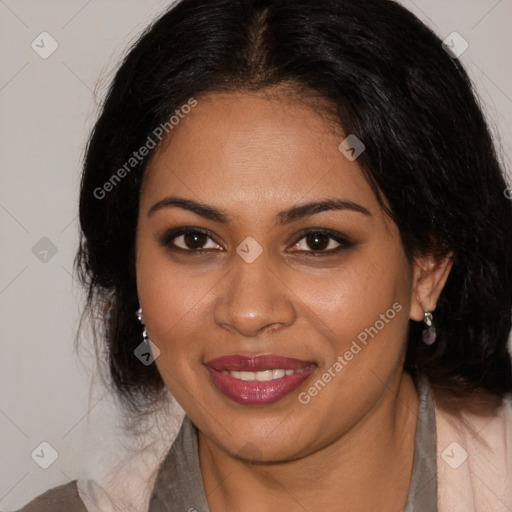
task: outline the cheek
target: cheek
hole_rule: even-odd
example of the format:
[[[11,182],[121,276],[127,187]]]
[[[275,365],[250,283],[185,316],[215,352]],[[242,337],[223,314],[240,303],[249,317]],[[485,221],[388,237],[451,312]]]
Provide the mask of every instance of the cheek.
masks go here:
[[[160,356],[154,361],[168,389],[181,404],[194,404],[187,390],[195,389],[194,396],[200,395],[201,387],[199,377],[202,371],[201,364],[201,339],[193,333],[202,331],[201,324],[205,318],[205,301],[209,299],[209,291],[212,287],[207,278],[195,279],[192,285],[190,276],[175,266],[171,266],[168,259],[160,255],[161,251],[151,250],[149,243],[143,248],[139,248],[137,255],[137,283],[139,299],[143,309],[143,314],[149,337],[160,351]]]
[[[180,391],[186,383],[196,379],[201,375],[205,343],[212,332],[212,313],[215,288],[225,271],[217,269],[201,269],[199,265],[178,265],[172,262],[168,255],[150,239],[145,240],[142,233],[137,250],[137,285],[139,300],[143,309],[143,315],[150,340],[160,349],[160,355],[156,360],[156,364],[162,377],[173,394],[177,398],[181,397]],[[196,382],[195,387],[200,387]]]
[[[408,323],[407,314],[410,301],[411,287],[411,277],[408,263],[399,246],[389,245],[381,248],[377,247],[357,253],[344,265],[332,270],[329,274],[314,278],[302,276],[298,277],[290,286],[305,305],[304,311],[310,318],[332,341],[333,347],[337,353],[342,353],[349,343],[377,323],[379,334],[397,340],[393,343],[399,346],[404,338]]]
[[[315,331],[325,333],[326,343],[318,349],[324,352],[323,365],[316,378],[299,396],[299,403],[305,405],[312,423],[321,429],[328,409],[330,417],[343,418],[348,422],[369,410],[382,394],[385,386],[402,367],[408,331],[411,276],[407,260],[400,250],[395,250],[393,245],[382,252],[378,251],[370,257],[368,253],[352,265],[333,274],[332,278],[315,281],[307,289],[305,281],[303,292],[308,298],[307,307],[303,311],[309,311],[309,322],[315,324]],[[388,255],[380,258],[379,253]],[[319,380],[329,383],[324,385]]]
[[[171,265],[167,259],[153,254],[148,251],[141,250],[138,254],[137,273],[137,282],[139,299],[143,308],[145,322],[148,328],[148,332],[154,341],[167,345],[176,339],[175,333],[184,329],[193,330],[205,321],[205,308],[208,308],[207,302],[211,299],[211,290],[215,282],[213,276],[206,273],[201,276],[192,277],[191,272],[185,272],[177,266]]]

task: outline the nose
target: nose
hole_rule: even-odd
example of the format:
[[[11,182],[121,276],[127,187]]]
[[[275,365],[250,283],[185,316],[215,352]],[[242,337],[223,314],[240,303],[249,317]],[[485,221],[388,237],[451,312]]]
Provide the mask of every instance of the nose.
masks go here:
[[[292,325],[296,318],[296,311],[291,300],[293,294],[287,286],[269,266],[267,259],[261,254],[256,261],[248,263],[240,258],[235,258],[234,268],[223,278],[221,286],[217,288],[217,296],[214,307],[213,314],[216,324],[222,327],[246,337],[254,337],[274,328]]]

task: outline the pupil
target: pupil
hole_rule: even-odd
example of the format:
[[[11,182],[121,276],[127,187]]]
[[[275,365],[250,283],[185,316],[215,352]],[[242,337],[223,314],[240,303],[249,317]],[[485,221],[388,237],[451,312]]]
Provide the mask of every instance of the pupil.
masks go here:
[[[314,250],[320,250],[325,249],[328,245],[329,241],[329,237],[324,234],[316,233],[307,236],[307,243],[310,248]]]
[[[191,233],[184,235],[184,240],[187,247],[191,249],[194,249],[202,247],[205,244],[206,240],[206,235],[202,233],[194,233],[190,234]]]

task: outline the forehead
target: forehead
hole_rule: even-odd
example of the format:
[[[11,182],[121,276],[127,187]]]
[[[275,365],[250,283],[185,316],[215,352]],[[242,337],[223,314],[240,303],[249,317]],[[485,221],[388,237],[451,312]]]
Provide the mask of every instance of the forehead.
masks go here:
[[[316,199],[323,196],[332,195],[377,206],[376,200],[356,161],[349,161],[338,147],[346,136],[341,128],[328,113],[324,105],[306,101],[293,94],[259,92],[255,93],[211,93],[197,99],[197,106],[183,116],[158,149],[148,168],[142,196],[150,196],[154,199],[163,194],[185,194],[205,201],[218,203],[227,200],[238,203],[240,207],[258,202],[271,209],[274,202],[281,207],[283,202]]]

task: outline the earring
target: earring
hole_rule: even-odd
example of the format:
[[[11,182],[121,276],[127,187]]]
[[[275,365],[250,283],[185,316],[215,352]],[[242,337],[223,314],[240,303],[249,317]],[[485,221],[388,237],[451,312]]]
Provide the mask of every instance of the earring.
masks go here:
[[[143,331],[142,336],[143,334],[143,340],[145,343],[149,343],[150,340],[149,339],[147,332],[147,330],[142,320],[142,309],[140,306],[136,312],[136,315],[139,321],[143,327]]]
[[[424,317],[423,321],[426,326],[422,333],[422,338],[423,342],[427,345],[432,345],[436,340],[437,335],[436,330],[433,324],[433,317],[432,313],[424,310],[423,309]]]
[[[142,319],[142,309],[140,306],[136,312],[137,317],[143,328],[143,333],[142,331],[143,340],[134,351],[135,356],[146,366],[150,365],[159,357],[160,353],[159,349],[149,338],[146,327]]]

